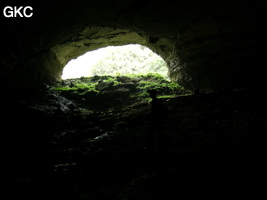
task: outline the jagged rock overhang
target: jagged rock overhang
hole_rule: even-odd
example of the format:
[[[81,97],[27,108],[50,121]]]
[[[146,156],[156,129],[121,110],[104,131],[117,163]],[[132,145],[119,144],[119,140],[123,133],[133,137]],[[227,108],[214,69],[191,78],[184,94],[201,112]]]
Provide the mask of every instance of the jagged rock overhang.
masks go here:
[[[238,3],[223,1],[179,1],[175,7],[172,2],[164,1],[144,0],[120,1],[122,0],[98,1],[89,1],[75,2],[51,6],[46,2],[34,6],[34,18],[17,20],[13,19],[1,21],[1,44],[0,51],[2,56],[0,60],[1,73],[9,79],[22,86],[22,82],[31,85],[38,83],[49,82],[60,77],[60,72],[66,62],[84,52],[110,45],[110,40],[119,45],[135,42],[146,46],[162,57],[168,63],[172,80],[176,81],[188,88],[204,87],[219,88],[234,87],[253,84],[258,85],[264,83],[265,68],[261,67],[265,60],[266,33],[265,12],[264,6],[254,1]],[[141,36],[136,38],[131,36],[136,35]],[[91,32],[96,29],[100,30],[96,32]]]

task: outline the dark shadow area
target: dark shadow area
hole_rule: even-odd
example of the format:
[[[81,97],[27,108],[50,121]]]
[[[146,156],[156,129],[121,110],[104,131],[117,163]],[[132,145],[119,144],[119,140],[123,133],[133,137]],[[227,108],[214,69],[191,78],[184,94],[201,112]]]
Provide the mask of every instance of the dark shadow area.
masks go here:
[[[147,147],[144,148],[147,149],[147,150],[157,152],[161,151],[161,148],[165,138],[163,133],[165,128],[165,125],[168,120],[168,108],[163,104],[162,100],[157,97],[158,93],[158,91],[154,89],[155,90],[149,90],[148,92],[150,96],[151,100],[150,105],[151,109],[150,114],[150,128],[147,135]]]
[[[266,97],[258,95],[256,99],[248,90],[192,95],[186,95],[169,98],[156,98],[156,94],[150,93],[153,101],[144,103],[132,102],[120,109],[97,112],[90,112],[61,94],[48,89],[44,89],[38,93],[29,95],[27,99],[9,94],[5,97],[13,100],[4,103],[9,106],[4,108],[5,123],[2,129],[7,137],[4,145],[8,150],[6,166],[10,181],[14,184],[12,196],[23,197],[30,199],[119,199],[171,199],[183,196],[212,196],[218,197],[230,195],[254,195],[257,190],[260,194],[265,171],[265,150],[266,116]],[[152,150],[146,147],[149,139]],[[168,118],[164,113],[163,108],[168,110]]]

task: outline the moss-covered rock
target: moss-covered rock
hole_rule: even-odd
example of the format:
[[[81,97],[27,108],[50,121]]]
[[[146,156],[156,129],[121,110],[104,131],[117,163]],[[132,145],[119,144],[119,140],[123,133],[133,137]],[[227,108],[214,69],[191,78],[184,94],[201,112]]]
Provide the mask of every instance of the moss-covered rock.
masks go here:
[[[188,93],[184,88],[180,86],[176,83],[165,80],[161,75],[157,74],[139,74],[141,75],[117,76],[104,76],[84,77],[76,79],[71,79],[65,80],[57,86],[52,89],[54,90],[61,91],[62,95],[77,102],[77,103],[81,104],[89,109],[100,110],[126,106],[136,102],[149,101],[149,94],[146,92],[155,88],[158,92],[160,97],[171,97]]]

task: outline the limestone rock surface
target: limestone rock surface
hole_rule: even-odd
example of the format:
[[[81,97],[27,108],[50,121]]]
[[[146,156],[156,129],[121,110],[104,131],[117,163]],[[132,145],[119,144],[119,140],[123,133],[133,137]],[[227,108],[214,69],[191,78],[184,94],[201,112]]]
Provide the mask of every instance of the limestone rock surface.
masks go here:
[[[1,42],[0,57],[1,73],[6,80],[11,80],[15,86],[21,85],[34,86],[45,83],[51,83],[56,80],[60,80],[63,68],[68,61],[81,55],[85,52],[112,45],[141,44],[150,48],[165,59],[169,66],[170,76],[172,80],[177,82],[189,89],[202,88],[222,89],[243,87],[253,85],[262,86],[264,77],[262,63],[264,63],[266,40],[265,5],[254,1],[248,1],[240,3],[229,1],[198,1],[194,0],[173,2],[173,1],[136,0],[126,1],[117,0],[101,1],[91,0],[93,1],[83,1],[60,4],[45,2],[35,2],[28,4],[33,7],[33,16],[29,18],[7,18],[1,16],[0,25],[1,29],[0,38]]]

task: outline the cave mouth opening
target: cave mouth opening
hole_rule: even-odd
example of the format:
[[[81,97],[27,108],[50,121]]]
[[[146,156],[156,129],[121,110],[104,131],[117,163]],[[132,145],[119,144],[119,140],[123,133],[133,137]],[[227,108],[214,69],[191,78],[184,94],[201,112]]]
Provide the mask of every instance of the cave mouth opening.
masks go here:
[[[101,76],[108,75],[119,75],[140,74],[157,73],[167,80],[169,80],[167,63],[157,54],[152,51],[148,47],[137,44],[128,44],[130,45],[116,46],[110,46],[91,51],[84,54],[75,59],[69,61],[63,70],[62,77],[63,80],[72,78],[89,77],[97,75]]]

